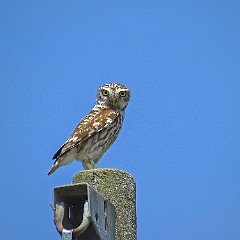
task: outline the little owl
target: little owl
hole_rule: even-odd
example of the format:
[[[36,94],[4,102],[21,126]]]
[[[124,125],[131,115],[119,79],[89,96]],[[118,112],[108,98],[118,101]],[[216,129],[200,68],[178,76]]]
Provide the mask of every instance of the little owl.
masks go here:
[[[81,161],[85,170],[93,169],[99,160],[106,151],[113,143],[116,139],[122,126],[125,109],[130,99],[130,90],[121,84],[115,83],[101,85],[98,90],[96,99],[96,103],[90,113],[81,120],[65,143],[60,148],[53,157],[55,161],[48,173],[48,175],[52,174],[57,168],[68,164],[75,160]]]

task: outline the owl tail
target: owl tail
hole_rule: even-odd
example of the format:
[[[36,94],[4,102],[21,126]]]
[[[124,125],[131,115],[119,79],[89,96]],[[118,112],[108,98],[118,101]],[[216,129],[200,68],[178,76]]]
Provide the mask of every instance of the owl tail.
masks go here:
[[[60,164],[59,166],[59,162],[60,161],[56,160],[48,172],[47,175],[51,175],[55,170],[61,166]]]
[[[74,159],[74,155],[62,155],[64,156],[60,156],[59,159],[58,157],[52,166],[47,174],[47,175],[51,175],[55,170],[62,166],[64,166],[70,164]]]

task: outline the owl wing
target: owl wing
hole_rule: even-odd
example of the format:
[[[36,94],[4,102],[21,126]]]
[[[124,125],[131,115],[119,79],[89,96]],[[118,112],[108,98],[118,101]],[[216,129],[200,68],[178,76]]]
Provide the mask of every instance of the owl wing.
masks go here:
[[[56,159],[60,157],[67,152],[76,146],[84,142],[95,134],[101,131],[106,128],[116,120],[119,115],[119,114],[117,110],[109,109],[102,109],[101,111],[97,110],[93,110],[86,116],[81,120],[72,133],[65,143],[60,147],[58,151],[54,154],[53,159]]]

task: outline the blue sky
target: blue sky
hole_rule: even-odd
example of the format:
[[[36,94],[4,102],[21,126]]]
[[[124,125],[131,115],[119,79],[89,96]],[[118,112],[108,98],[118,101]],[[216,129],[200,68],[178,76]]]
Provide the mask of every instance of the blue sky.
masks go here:
[[[0,3],[0,103],[1,159],[0,185],[1,189],[0,209],[1,215],[0,224],[1,238],[6,239],[16,238],[21,239],[60,239],[52,223],[51,194],[54,186],[70,183],[73,175],[82,169],[82,165],[76,162],[66,167],[59,169],[49,178],[46,174],[52,163],[51,157],[66,139],[79,121],[93,107],[98,86],[108,82],[121,82],[131,89],[132,97],[126,112],[124,126],[117,140],[100,161],[98,167],[117,168],[128,172],[134,176],[137,184],[137,208],[138,240],[158,239],[171,240],[240,240],[240,146],[239,114],[240,104],[239,94],[240,90],[240,5],[238,1],[87,1],[28,1],[2,1]]]

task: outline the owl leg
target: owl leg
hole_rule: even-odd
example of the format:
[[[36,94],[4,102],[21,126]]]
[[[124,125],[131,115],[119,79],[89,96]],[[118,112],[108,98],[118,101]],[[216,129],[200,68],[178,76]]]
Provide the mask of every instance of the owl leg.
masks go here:
[[[83,159],[82,164],[85,170],[88,170],[96,168],[95,164],[94,164],[93,160],[84,160]]]

